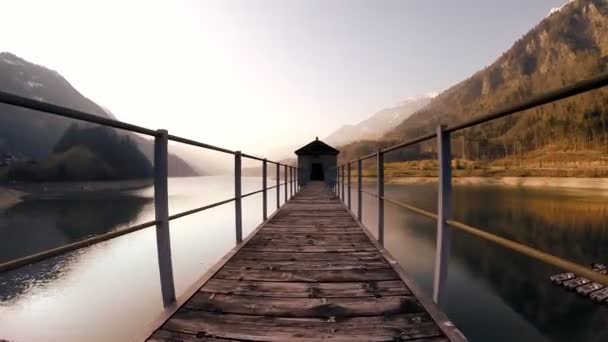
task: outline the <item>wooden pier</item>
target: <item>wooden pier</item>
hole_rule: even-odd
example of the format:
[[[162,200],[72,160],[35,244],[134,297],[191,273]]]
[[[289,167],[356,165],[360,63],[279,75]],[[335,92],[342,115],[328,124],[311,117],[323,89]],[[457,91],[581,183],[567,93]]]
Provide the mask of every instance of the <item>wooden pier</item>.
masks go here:
[[[428,298],[420,293],[393,259],[356,221],[323,182],[310,182],[298,193],[219,265],[208,281],[153,333],[148,341],[224,341],[228,340],[265,341],[312,341],[326,339],[341,341],[465,341],[460,333]]]
[[[342,341],[467,341],[436,305],[445,306],[451,230],[455,229],[493,244],[602,285],[608,284],[608,275],[591,268],[491,233],[485,229],[454,220],[451,214],[451,142],[457,132],[607,86],[608,72],[595,77],[539,94],[507,107],[482,113],[472,113],[469,120],[448,126],[437,126],[435,131],[378,150],[374,153],[338,165],[337,150],[317,139],[296,151],[298,162],[295,166],[173,135],[162,129],[151,129],[54,104],[0,91],[0,103],[34,111],[40,114],[72,119],[154,138],[154,219],[0,263],[1,274],[155,226],[163,313],[132,340],[171,341],[309,341],[327,339]],[[235,209],[235,247],[178,298],[175,292],[170,236],[171,221],[233,202]],[[168,198],[168,141],[234,156],[234,196],[221,201],[169,215]],[[437,222],[436,250],[433,283],[433,301],[419,290],[405,272],[380,244],[384,242],[384,201]],[[384,166],[385,154],[422,143],[437,141],[438,193],[437,214],[384,195]],[[342,203],[351,206],[351,166],[357,164],[357,214],[362,215],[362,163],[372,158],[376,160],[377,189],[376,193],[364,192],[377,200],[378,243]],[[262,193],[262,217],[266,221],[242,242],[242,198]],[[243,194],[241,185],[242,157],[262,163],[262,189]],[[597,301],[606,302],[606,288],[590,293],[599,285],[588,285],[579,291]],[[276,188],[277,210],[268,220],[268,192]],[[300,183],[323,178],[334,187],[339,200],[323,183],[309,183],[298,192]],[[268,165],[276,166],[276,185],[268,186]],[[287,199],[294,191],[298,194],[279,209],[281,194]]]

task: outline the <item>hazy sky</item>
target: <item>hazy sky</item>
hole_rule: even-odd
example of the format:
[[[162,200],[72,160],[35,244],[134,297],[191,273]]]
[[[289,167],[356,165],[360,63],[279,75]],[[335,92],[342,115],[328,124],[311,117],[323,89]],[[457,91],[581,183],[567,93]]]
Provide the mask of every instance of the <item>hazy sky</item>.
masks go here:
[[[288,0],[266,1],[125,1],[3,0],[0,15],[0,49],[58,71],[86,96],[111,110],[120,120],[153,128],[166,128],[172,133],[209,143],[262,155],[275,152],[275,147],[298,146],[318,137],[324,137],[343,124],[357,122],[410,96],[443,90],[489,64],[555,7],[562,5],[566,0],[438,0],[366,1],[346,0],[292,1]]]

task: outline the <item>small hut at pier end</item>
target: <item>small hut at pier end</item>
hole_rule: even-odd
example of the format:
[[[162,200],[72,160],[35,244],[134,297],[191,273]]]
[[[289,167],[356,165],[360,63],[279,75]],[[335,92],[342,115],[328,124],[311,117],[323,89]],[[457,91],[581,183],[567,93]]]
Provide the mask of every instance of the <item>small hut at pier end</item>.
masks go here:
[[[298,157],[298,182],[303,185],[310,181],[324,181],[332,188],[336,183],[337,155],[341,152],[321,141],[317,137],[315,140],[295,151],[295,153]]]

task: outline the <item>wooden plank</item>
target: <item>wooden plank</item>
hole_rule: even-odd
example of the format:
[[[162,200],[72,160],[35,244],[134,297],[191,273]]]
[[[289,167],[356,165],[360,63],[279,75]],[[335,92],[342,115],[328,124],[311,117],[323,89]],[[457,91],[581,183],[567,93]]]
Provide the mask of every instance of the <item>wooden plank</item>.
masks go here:
[[[264,231],[256,235],[255,240],[273,240],[278,241],[287,240],[314,239],[319,239],[325,241],[339,240],[352,241],[366,241],[369,239],[362,233],[345,234],[337,233],[308,233],[294,232],[290,234],[283,234],[272,232]]]
[[[372,296],[376,297],[391,296],[408,295],[412,292],[399,280],[383,281],[353,282],[327,283],[311,282],[313,283],[295,282],[273,282],[245,281],[218,279],[212,279],[200,290],[204,292],[243,295],[269,297],[281,297],[285,298],[300,297],[308,298],[311,297],[367,297]]]
[[[442,333],[426,314],[403,315],[341,319],[294,318],[255,316],[211,313],[203,311],[182,309],[162,327],[166,330],[218,338],[239,339],[250,341],[315,341],[327,339],[333,341],[401,341],[430,339],[429,341],[446,341],[439,339]]]
[[[292,233],[301,234],[326,234],[330,235],[341,234],[357,234],[357,235],[361,233],[360,229],[354,228],[337,228],[315,227],[265,227],[263,231],[268,233],[283,234],[288,234]]]
[[[242,250],[234,256],[233,260],[243,259],[263,261],[264,260],[279,260],[290,261],[303,260],[301,261],[310,260],[319,260],[317,261],[327,260],[383,260],[382,256],[378,251],[368,252],[331,253],[306,253],[284,252],[261,252]]]
[[[398,275],[390,268],[375,269],[367,270],[343,270],[293,271],[259,270],[236,270],[225,267],[216,274],[215,278],[220,279],[246,280],[253,281],[314,282],[344,282],[367,281],[395,280],[399,279]]]
[[[159,329],[152,335],[148,341],[155,342],[189,342],[193,341],[200,342],[226,342],[241,341],[232,339],[218,338],[207,336],[203,333],[198,332],[196,333],[185,333],[183,332]]]
[[[284,252],[307,253],[333,253],[356,252],[372,252],[378,250],[372,246],[325,246],[303,245],[282,246],[272,245],[264,245],[248,244],[241,250],[245,251],[268,252]]]
[[[408,314],[424,312],[423,308],[413,296],[367,297],[349,298],[282,298],[229,295],[214,293],[198,292],[183,306],[190,309],[221,313],[267,316],[294,317],[342,317],[387,316],[401,314]]]
[[[299,249],[306,249],[302,252],[310,252],[310,248],[317,247],[332,250],[337,250],[340,252],[348,252],[352,250],[357,251],[375,251],[374,247],[370,244],[359,241],[341,241],[339,240],[327,241],[320,239],[308,239],[299,241],[287,239],[277,239],[269,241],[261,239],[253,240],[248,244],[248,247],[258,249],[262,247],[272,247],[281,246],[273,249],[278,252],[284,249],[296,251]],[[341,250],[343,249],[349,249],[347,250]]]
[[[370,246],[368,239],[364,234],[351,235],[344,237],[337,234],[328,234],[322,235],[318,234],[314,235],[306,234],[291,234],[282,236],[274,234],[276,235],[259,235],[252,239],[250,243],[277,244],[277,245],[286,244],[320,244],[324,245],[355,244],[364,244]]]
[[[382,268],[390,268],[389,264],[385,261],[380,259],[362,261],[358,260],[341,260],[337,261],[333,260],[314,261],[308,260],[303,261],[299,260],[293,261],[289,260],[283,261],[266,261],[262,263],[258,261],[244,260],[234,260],[224,267],[236,270],[274,270],[278,271],[311,270],[366,270]]]

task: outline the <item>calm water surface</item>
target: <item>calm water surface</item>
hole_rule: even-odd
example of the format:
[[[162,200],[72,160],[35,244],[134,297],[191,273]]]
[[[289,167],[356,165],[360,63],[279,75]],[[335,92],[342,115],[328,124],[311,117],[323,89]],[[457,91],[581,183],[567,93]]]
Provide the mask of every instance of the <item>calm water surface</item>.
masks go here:
[[[156,317],[162,308],[159,284],[154,228],[137,232],[0,276],[0,338],[22,341],[86,341],[129,340]],[[448,282],[448,315],[471,341],[608,341],[608,309],[549,284],[547,277],[558,270],[465,233],[454,230]],[[454,216],[458,220],[582,264],[608,260],[608,194],[590,190],[544,190],[486,186],[463,186],[454,188]],[[67,197],[54,197],[24,202],[0,213],[0,262],[153,219],[152,188],[130,193],[107,192]],[[234,206],[229,204],[171,222],[172,251],[177,292],[181,293],[234,245]],[[436,223],[386,203],[386,246],[425,292],[431,294]],[[197,177],[170,179],[170,213],[176,213],[233,196],[233,177]],[[436,193],[434,184],[387,185],[386,196],[435,211]],[[251,232],[261,221],[261,195],[254,195],[243,200],[245,234]],[[375,200],[364,194],[364,223],[375,233]],[[243,193],[261,188],[261,178],[244,178]],[[276,208],[275,189],[269,192],[269,208]],[[357,205],[353,190],[353,208]]]
[[[154,228],[149,228],[0,276],[0,339],[23,341],[128,341],[142,331],[162,310]],[[0,213],[0,262],[9,260],[98,234],[153,220],[153,189],[149,187],[132,193],[107,192],[65,197],[59,196],[24,202]],[[176,290],[179,295],[235,245],[234,205],[232,203],[171,221],[171,242]],[[169,180],[170,215],[234,197],[233,176],[216,177],[175,178]],[[262,220],[261,194],[243,198],[243,235],[249,234]],[[243,177],[243,193],[259,190],[262,185],[261,178]],[[276,193],[274,189],[269,191],[269,213],[276,208]]]
[[[608,341],[608,307],[595,304],[585,298],[551,285],[547,278],[560,270],[458,230],[453,230],[451,258],[449,264],[447,314],[471,341]],[[549,189],[467,185],[453,187],[453,216],[457,220],[584,265],[594,262],[608,263],[608,192],[576,189]],[[434,263],[436,222],[386,202],[385,207],[386,219],[385,246],[430,297],[431,296]],[[385,195],[436,213],[436,184],[416,184],[412,185],[386,185]],[[377,230],[376,219],[377,206],[375,198],[364,194],[364,223],[374,234]],[[353,189],[352,196],[354,209],[357,200]],[[376,191],[370,184],[368,191]]]

